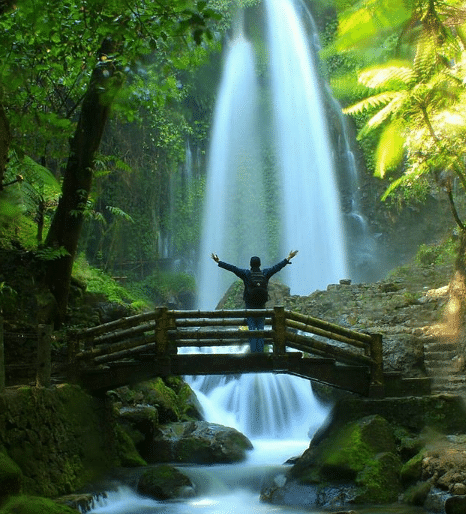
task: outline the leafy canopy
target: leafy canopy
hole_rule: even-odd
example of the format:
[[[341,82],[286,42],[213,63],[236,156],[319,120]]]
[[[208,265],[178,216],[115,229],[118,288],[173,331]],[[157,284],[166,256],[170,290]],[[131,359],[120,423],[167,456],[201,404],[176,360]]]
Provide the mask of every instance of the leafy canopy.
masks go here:
[[[390,171],[397,170],[403,163],[403,174],[390,185],[385,194],[384,199],[401,185],[410,187],[418,180],[428,175],[432,176],[443,186],[451,187],[444,177],[450,173],[457,177],[466,190],[466,179],[462,163],[466,139],[465,90],[465,46],[461,34],[466,17],[465,12],[453,3],[442,0],[417,0],[409,4],[393,1],[402,17],[390,28],[399,32],[398,40],[392,60],[377,62],[357,72],[358,82],[365,93],[362,99],[344,109],[344,113],[366,118],[358,136],[361,140],[376,130],[378,134],[375,174],[383,178]],[[357,39],[349,44],[349,35],[355,31],[355,24],[349,27],[349,22],[356,19],[356,11],[342,18],[347,20],[337,41],[341,49],[351,50],[358,44],[367,45],[367,38]],[[383,14],[389,2],[373,0],[365,3],[359,14],[364,17],[371,6]],[[379,32],[367,29],[368,37],[377,38],[380,33],[393,22],[393,18],[378,16],[379,24],[382,28]]]

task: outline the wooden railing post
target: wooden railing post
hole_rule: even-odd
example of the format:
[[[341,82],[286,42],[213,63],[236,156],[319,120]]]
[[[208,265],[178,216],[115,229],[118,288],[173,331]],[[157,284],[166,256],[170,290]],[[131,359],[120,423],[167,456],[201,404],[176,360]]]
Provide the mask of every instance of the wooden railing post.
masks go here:
[[[156,352],[158,356],[167,356],[170,354],[170,350],[169,345],[170,341],[168,331],[176,328],[174,316],[172,311],[169,311],[167,307],[162,307],[158,309],[158,313],[156,317],[156,326],[155,330],[156,342]]]
[[[67,334],[68,345],[67,352],[67,379],[72,383],[78,382],[79,370],[79,364],[77,361],[76,357],[80,350],[80,341],[79,336],[77,330],[70,330]]]
[[[4,348],[3,325],[3,317],[0,316],[0,393],[4,391],[6,381],[5,378],[5,369]]]
[[[383,355],[382,334],[372,334],[371,357],[374,362],[371,367],[371,378],[369,395],[374,397],[375,396],[380,397],[384,395],[383,359]]]
[[[38,337],[37,360],[36,387],[49,387],[51,382],[51,343],[52,325],[38,325]]]
[[[273,318],[272,327],[274,331],[274,344],[273,353],[276,355],[282,355],[286,353],[286,319],[285,310],[283,306],[275,306],[274,309],[274,314]]]

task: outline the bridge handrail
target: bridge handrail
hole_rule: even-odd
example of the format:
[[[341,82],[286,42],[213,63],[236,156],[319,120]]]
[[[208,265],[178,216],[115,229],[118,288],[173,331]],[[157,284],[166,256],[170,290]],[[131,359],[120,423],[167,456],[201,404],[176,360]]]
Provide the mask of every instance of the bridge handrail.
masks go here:
[[[267,344],[271,344],[275,355],[285,355],[287,347],[310,354],[331,357],[340,362],[369,366],[371,374],[371,380],[374,385],[383,387],[383,364],[381,335],[362,333],[316,318],[279,307],[256,310],[247,309],[204,311],[198,310],[170,310],[163,306],[151,312],[125,318],[73,333],[74,344],[70,345],[70,362],[77,362],[81,360],[92,360],[96,363],[106,362],[120,358],[150,351],[160,357],[167,356],[177,352],[178,348],[206,346],[231,346],[243,343],[252,336],[249,331],[236,328],[244,324],[244,319],[251,316],[258,316],[266,318],[266,326],[264,330],[255,332],[255,336],[265,338]],[[340,343],[335,345],[312,336]],[[84,348],[79,347],[84,343]]]

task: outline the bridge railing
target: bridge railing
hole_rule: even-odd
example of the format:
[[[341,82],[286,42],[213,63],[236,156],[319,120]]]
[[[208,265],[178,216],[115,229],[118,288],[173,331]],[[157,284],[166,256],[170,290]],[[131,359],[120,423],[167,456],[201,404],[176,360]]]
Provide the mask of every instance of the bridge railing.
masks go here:
[[[254,338],[264,338],[265,344],[270,346],[274,355],[284,355],[290,349],[314,356],[331,358],[344,364],[367,366],[370,370],[372,390],[383,387],[382,339],[380,335],[363,333],[339,326],[317,318],[286,310],[282,307],[259,310],[221,310],[209,311],[187,310],[170,310],[163,307],[150,312],[122,319],[74,333],[69,346],[69,361],[72,368],[83,362],[96,365],[149,353],[153,354],[155,358],[168,358],[182,348],[218,347],[233,346],[247,343],[252,334],[244,327],[246,317],[265,317],[265,328],[261,331],[254,331]]]

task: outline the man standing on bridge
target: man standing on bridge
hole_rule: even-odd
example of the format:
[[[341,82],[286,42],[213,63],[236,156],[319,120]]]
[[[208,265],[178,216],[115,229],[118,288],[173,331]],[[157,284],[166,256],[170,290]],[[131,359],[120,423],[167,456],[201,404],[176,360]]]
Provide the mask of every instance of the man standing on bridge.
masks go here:
[[[290,251],[289,255],[283,260],[269,268],[260,269],[261,261],[259,257],[255,256],[251,257],[250,262],[250,269],[242,269],[227,263],[220,260],[217,254],[212,253],[211,258],[222,268],[232,272],[240,278],[244,284],[244,289],[243,298],[245,302],[246,309],[264,309],[268,298],[268,282],[270,278],[288,264],[291,264],[291,260],[299,251]],[[264,330],[265,321],[264,317],[251,316],[247,318],[248,330]],[[263,338],[249,338],[251,352],[262,353],[264,348],[264,342]]]

